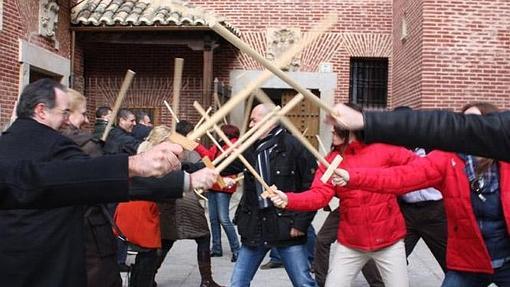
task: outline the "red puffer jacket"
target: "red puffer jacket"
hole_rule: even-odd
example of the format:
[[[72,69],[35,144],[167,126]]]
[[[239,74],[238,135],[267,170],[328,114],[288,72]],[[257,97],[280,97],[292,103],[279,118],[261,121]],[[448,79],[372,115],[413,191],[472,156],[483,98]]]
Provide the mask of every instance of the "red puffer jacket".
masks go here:
[[[316,210],[326,205],[334,195],[340,197],[340,221],[337,238],[341,244],[355,249],[366,251],[374,251],[394,244],[406,236],[406,226],[395,195],[371,193],[363,190],[334,187],[330,181],[325,185],[319,180],[325,170],[324,166],[320,166],[316,173],[311,189],[306,192],[297,194],[288,193],[288,209],[308,211]],[[405,164],[417,157],[413,153],[403,148],[381,144],[366,145],[356,141],[349,144],[344,152],[344,158],[339,167],[346,169],[357,167],[371,168],[392,166]],[[336,156],[337,152],[331,152],[326,159],[330,161]]]
[[[402,194],[406,192],[431,186],[441,191],[443,195],[448,224],[447,258],[447,269],[462,271],[486,273],[493,274],[490,256],[486,247],[477,223],[471,202],[471,193],[468,179],[465,173],[465,163],[457,154],[438,151],[434,151],[425,157],[416,160],[405,166],[381,170],[354,169],[349,171],[351,177],[348,186],[352,188],[361,187],[368,190],[387,193]],[[510,164],[503,162],[499,162],[501,200],[507,228],[510,224]]]
[[[161,240],[160,223],[159,210],[156,203],[147,201],[129,201],[131,202],[120,203],[117,207],[114,218],[116,224],[129,241],[142,247],[147,248],[161,248]]]

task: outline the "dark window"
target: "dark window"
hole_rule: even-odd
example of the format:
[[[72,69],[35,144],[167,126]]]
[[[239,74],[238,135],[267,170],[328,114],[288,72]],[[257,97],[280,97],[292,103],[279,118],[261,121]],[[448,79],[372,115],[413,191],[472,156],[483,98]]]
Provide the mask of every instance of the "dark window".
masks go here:
[[[350,63],[350,80],[349,101],[358,104],[365,108],[380,109],[386,108],[387,104],[388,65],[388,58],[351,58]]]
[[[54,74],[44,70],[31,66],[30,68],[29,81],[31,83],[43,78],[49,78],[54,80],[60,82],[62,78],[62,76]]]

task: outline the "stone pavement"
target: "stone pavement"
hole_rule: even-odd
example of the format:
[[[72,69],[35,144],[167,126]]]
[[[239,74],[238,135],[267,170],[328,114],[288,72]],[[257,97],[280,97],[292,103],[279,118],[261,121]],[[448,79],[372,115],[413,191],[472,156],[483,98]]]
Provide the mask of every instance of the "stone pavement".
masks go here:
[[[198,270],[196,256],[196,243],[192,240],[183,240],[175,243],[172,249],[166,259],[156,278],[159,287],[179,287],[183,286],[198,287],[200,284],[200,276]],[[409,258],[409,275],[411,287],[436,287],[440,286],[444,275],[441,269],[424,243],[421,240]],[[222,231],[223,237],[223,244],[224,256],[212,258],[212,265],[213,275],[216,282],[228,286],[234,263],[230,262],[231,254],[225,234]],[[259,270],[255,276],[251,286],[278,287],[286,287],[291,286],[290,281],[287,276],[284,269],[263,270]],[[314,226],[318,231],[327,214],[326,212],[319,211],[314,221]],[[355,287],[369,286],[360,274],[353,285]],[[234,204],[231,204],[231,212],[235,211],[235,205],[236,199],[232,199]],[[133,260],[134,256],[130,255],[128,260]],[[262,262],[264,263],[268,260],[267,258]]]

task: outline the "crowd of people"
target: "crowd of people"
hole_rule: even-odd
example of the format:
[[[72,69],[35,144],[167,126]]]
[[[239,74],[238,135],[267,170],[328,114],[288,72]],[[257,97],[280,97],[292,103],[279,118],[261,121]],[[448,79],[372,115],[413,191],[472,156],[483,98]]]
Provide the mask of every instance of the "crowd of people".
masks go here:
[[[510,247],[507,178],[510,143],[507,134],[509,114],[488,103],[476,103],[465,106],[462,114],[443,112],[417,112],[403,106],[392,112],[364,112],[353,104],[335,106],[336,114],[328,115],[326,121],[332,125],[332,142],[327,162],[341,154],[343,160],[333,176],[324,183],[320,180],[326,170],[294,136],[278,123],[270,127],[243,155],[267,184],[277,188],[268,192],[256,177],[237,159],[219,174],[202,163],[202,157],[217,159],[230,143],[219,140],[219,146],[199,144],[194,151],[186,151],[169,140],[173,131],[185,136],[195,128],[191,121],[181,120],[174,131],[166,126],[153,126],[147,112],[122,109],[113,112],[109,107],[97,107],[93,132],[88,129],[86,97],[50,79],[41,79],[24,88],[16,110],[17,118],[0,138],[0,279],[5,286],[122,286],[120,272],[129,271],[129,286],[150,287],[157,286],[156,274],[176,240],[191,239],[197,243],[197,259],[202,287],[220,286],[213,278],[212,257],[223,256],[221,229],[227,234],[233,268],[229,285],[235,287],[249,286],[258,269],[283,267],[292,286],[349,286],[361,270],[371,286],[409,286],[406,260],[421,237],[445,273],[444,286],[510,286]],[[318,209],[326,207],[334,196],[340,199],[339,207],[331,211],[316,236],[311,223]],[[232,220],[229,213],[231,196],[237,189],[237,176],[244,176],[240,203]],[[271,110],[270,105],[258,104],[250,113],[250,128],[258,124]],[[220,128],[232,143],[240,137],[239,127],[226,123]],[[134,264],[126,266],[127,250],[137,253]],[[201,195],[198,190],[206,190],[208,215],[200,201]],[[270,251],[271,261],[261,266],[263,259]],[[226,182],[226,188],[216,184],[219,176]],[[113,120],[115,124],[110,131],[107,127]]]

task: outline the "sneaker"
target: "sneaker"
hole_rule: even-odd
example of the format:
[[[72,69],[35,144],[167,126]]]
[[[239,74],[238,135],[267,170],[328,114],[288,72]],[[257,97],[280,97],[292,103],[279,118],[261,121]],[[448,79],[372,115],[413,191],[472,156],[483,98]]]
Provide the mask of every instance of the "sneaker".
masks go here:
[[[214,252],[214,251],[210,253],[210,256],[213,257],[221,257],[223,256],[222,253],[218,252]]]
[[[283,263],[276,262],[272,261],[270,261],[265,264],[261,265],[260,269],[263,270],[278,268],[283,268]]]
[[[237,261],[238,255],[236,254],[232,254],[231,261],[233,263]]]

